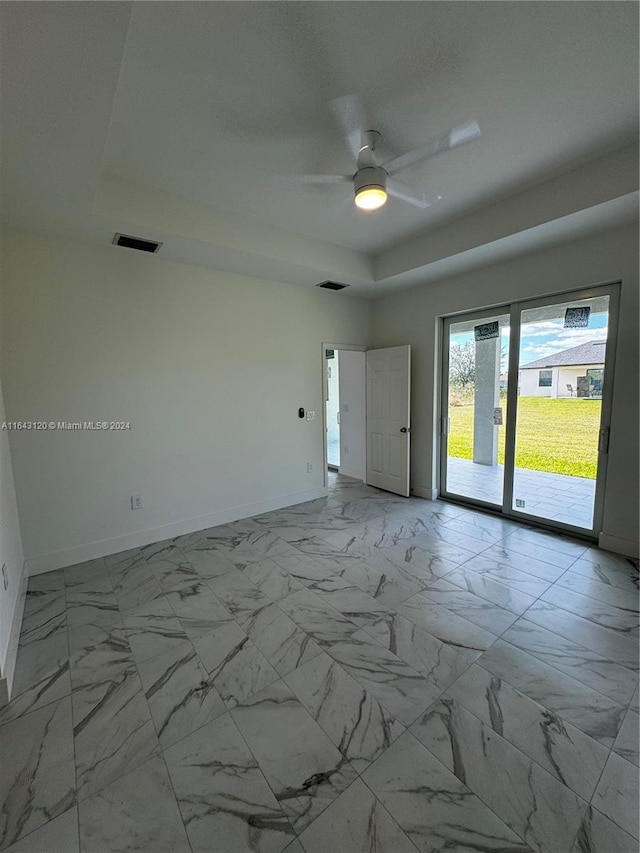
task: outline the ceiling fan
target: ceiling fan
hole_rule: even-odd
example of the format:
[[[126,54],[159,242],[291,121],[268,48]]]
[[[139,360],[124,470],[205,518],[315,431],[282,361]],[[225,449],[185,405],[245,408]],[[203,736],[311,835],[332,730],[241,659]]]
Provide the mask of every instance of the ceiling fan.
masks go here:
[[[347,95],[332,101],[330,105],[333,113],[344,134],[348,146],[355,160],[356,170],[354,174],[346,175],[311,174],[296,176],[294,181],[311,184],[323,184],[348,182],[353,184],[355,204],[362,210],[373,211],[383,206],[389,195],[423,209],[431,205],[425,197],[394,177],[400,171],[445,151],[453,149],[479,138],[481,134],[477,122],[473,120],[464,123],[412,150],[383,163],[378,163],[376,153],[382,136],[377,130],[368,130],[360,97]]]

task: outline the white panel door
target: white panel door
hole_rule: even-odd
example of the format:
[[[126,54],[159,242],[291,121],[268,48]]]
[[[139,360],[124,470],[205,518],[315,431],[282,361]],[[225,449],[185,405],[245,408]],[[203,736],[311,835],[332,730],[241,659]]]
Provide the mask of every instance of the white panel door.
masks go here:
[[[366,351],[367,401],[367,484],[405,496],[409,496],[410,422],[410,345]]]

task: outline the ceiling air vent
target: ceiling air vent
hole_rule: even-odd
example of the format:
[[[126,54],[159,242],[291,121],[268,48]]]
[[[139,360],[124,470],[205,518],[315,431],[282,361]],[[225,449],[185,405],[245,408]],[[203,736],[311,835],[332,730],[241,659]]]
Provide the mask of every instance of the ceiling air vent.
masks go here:
[[[152,253],[157,253],[162,244],[161,242],[153,241],[122,234],[116,233],[112,242],[116,245],[137,250],[140,251]]]
[[[349,285],[341,283],[328,280],[317,284],[316,286],[320,288],[332,290],[337,291],[347,288]]]

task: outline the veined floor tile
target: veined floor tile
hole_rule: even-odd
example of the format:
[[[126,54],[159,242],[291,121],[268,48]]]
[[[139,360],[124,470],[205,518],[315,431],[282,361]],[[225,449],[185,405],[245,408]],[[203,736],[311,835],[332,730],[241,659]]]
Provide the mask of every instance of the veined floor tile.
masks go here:
[[[360,631],[347,641],[335,644],[327,649],[332,658],[399,720],[405,725],[409,725],[430,704],[443,692],[434,682],[426,678],[399,658],[377,643],[365,631]]]
[[[414,548],[427,554],[431,557],[436,557],[451,563],[459,565],[464,563],[488,547],[488,543],[469,540],[458,535],[453,531],[442,533],[443,528],[434,529],[428,533],[421,534],[405,544],[407,549]],[[404,542],[400,547],[405,548]]]
[[[176,563],[170,560],[155,559],[147,564],[149,569],[158,582],[165,593],[191,586],[201,581],[201,577],[192,567],[187,558],[182,555],[182,562]]]
[[[297,669],[284,679],[288,686],[344,756],[359,773],[366,769],[405,729],[399,722],[336,663],[324,653]]]
[[[482,667],[505,681],[532,699],[555,713],[595,739],[608,746],[612,745],[622,724],[625,709],[611,699],[504,641],[499,640],[477,661]]]
[[[601,581],[591,572],[585,574],[576,571],[572,567],[558,581],[556,586],[571,590],[596,600],[613,606],[630,609],[634,607],[637,616],[638,607],[637,591],[626,590]]]
[[[451,850],[505,853],[530,853],[531,848],[523,841],[463,784],[408,731],[400,737],[361,777],[421,853]]]
[[[347,566],[350,561],[358,559],[357,555],[353,555],[343,552],[343,550],[331,545],[318,536],[314,535],[295,540],[291,543],[295,548],[304,554],[314,559],[325,571],[325,576],[327,570],[334,572]]]
[[[564,590],[555,585],[543,594],[542,599],[602,626],[632,637],[637,640],[639,636],[638,619],[639,612],[637,599],[633,599],[629,596],[626,602],[621,601],[617,604],[612,604],[600,601],[586,595],[581,594],[574,590],[569,596]]]
[[[616,555],[606,555],[606,559],[600,555],[607,553],[600,551],[598,556],[588,560],[586,555],[571,565],[571,572],[579,574],[588,579],[592,579],[600,583],[637,595],[639,584],[638,571],[630,561],[617,558],[620,562],[611,562]]]
[[[446,692],[450,696],[498,734],[544,768],[563,784],[587,801],[591,798],[608,757],[608,748],[506,683],[474,663]]]
[[[144,695],[141,683],[135,668],[122,670],[104,682],[97,682],[74,691],[72,697],[74,743],[78,796],[79,800],[84,799],[109,784],[148,759],[159,751],[159,745]]]
[[[637,637],[602,626],[548,602],[539,600],[526,611],[526,619],[575,642],[632,670],[637,672],[639,668],[639,654]]]
[[[110,569],[110,574],[118,604],[122,611],[134,609],[155,599],[161,598],[163,594],[159,583],[153,575],[144,561],[127,567],[116,570]]]
[[[143,853],[192,853],[189,844],[164,761],[161,757],[154,757],[141,766],[113,782],[78,805],[80,836],[83,853],[128,853],[133,850]]]
[[[525,539],[514,534],[508,537],[499,545],[491,546],[482,556],[489,557],[501,553],[509,558],[510,554],[518,554],[522,560],[521,564],[524,571],[527,564],[531,565],[531,573],[541,577],[551,577],[553,569],[546,569],[545,565],[556,568],[554,580],[560,575],[559,569],[566,570],[578,559],[578,555],[560,550],[554,547],[555,542],[543,540]],[[509,559],[510,563],[515,561],[516,557]]]
[[[424,584],[413,575],[391,561],[383,555],[376,555],[374,560],[367,556],[339,571],[336,575],[348,583],[353,585],[388,607],[392,606],[408,598],[423,588]]]
[[[273,603],[259,611],[251,621],[245,624],[244,629],[251,640],[279,675],[283,676],[320,654],[321,650],[318,644]]]
[[[93,580],[109,576],[106,561],[103,557],[88,561],[68,567],[64,569],[64,580],[66,588],[77,585],[82,585]]]
[[[135,659],[139,662],[162,653],[183,644],[188,638],[180,622],[166,599],[161,597],[124,613],[124,628]]]
[[[396,612],[390,612],[364,628],[365,632],[376,642],[391,652],[443,690],[459,677],[470,665],[471,658],[449,646]]]
[[[445,577],[428,584],[424,591],[420,594],[433,603],[440,605],[484,629],[496,634],[500,634],[508,628],[518,618],[518,614],[493,604],[489,601],[463,589],[449,582]]]
[[[462,572],[469,570],[501,583],[515,590],[537,598],[548,589],[552,582],[536,576],[509,565],[500,563],[493,557],[486,557],[486,552],[473,558],[456,571]],[[454,582],[453,577],[448,579]]]
[[[19,647],[16,664],[11,700],[8,704],[0,708],[0,726],[28,713],[70,694],[71,690],[71,683],[69,671],[69,650],[66,632],[56,632],[52,637],[34,641]]]
[[[130,568],[147,564],[141,548],[134,548],[126,551],[104,557],[108,572],[113,582],[117,579]]]
[[[59,569],[54,571],[34,575],[28,578],[27,593],[27,600],[25,604],[25,609],[28,609],[29,603],[37,600],[39,596],[54,592],[64,592],[65,586],[64,569]]]
[[[630,707],[626,713],[625,718],[614,744],[613,751],[628,761],[640,767],[639,744],[640,722],[640,715],[637,709]]]
[[[512,587],[496,578],[488,576],[486,573],[476,572],[466,564],[447,574],[445,581],[455,585],[500,607],[520,615],[533,604],[537,597]]]
[[[358,779],[343,793],[301,834],[300,839],[307,853],[327,853],[327,851],[339,851],[345,853],[416,853],[416,848],[382,805],[362,781]]]
[[[323,580],[312,583],[308,588],[318,595],[317,596],[359,627],[369,623],[388,610],[386,605],[336,575],[332,575]]]
[[[510,543],[516,542],[518,543],[522,542],[531,543],[537,546],[545,547],[552,551],[565,554],[576,559],[584,554],[588,549],[588,545],[585,543],[560,534],[544,531],[536,528],[528,528],[521,525],[517,530],[513,531],[509,538]]]
[[[229,715],[226,713],[218,719],[166,750],[165,757],[178,803],[193,853],[207,853],[211,850],[213,838],[224,853],[281,853],[295,837],[294,830],[268,785],[256,761]]]
[[[86,624],[69,632],[69,664],[72,688],[74,689],[94,683],[108,680],[111,676],[134,666],[133,654],[124,629],[120,627],[106,627],[90,624]]]
[[[518,620],[503,634],[502,639],[592,688],[608,696],[619,704],[627,704],[638,682],[637,675],[622,665],[527,619],[526,615]]]
[[[440,698],[409,730],[463,783],[484,802],[521,838],[540,853],[555,853],[559,850],[568,850],[580,826],[586,807],[586,802],[576,795],[449,696]]]
[[[304,632],[308,634],[321,646],[327,646],[345,639],[358,630],[358,626],[337,611],[309,589],[305,588],[281,600],[278,605]]]
[[[161,746],[165,748],[186,736],[222,714],[226,709],[209,676],[199,660],[190,642],[157,656],[139,663],[139,671],[148,705]]]
[[[122,619],[116,598],[113,592],[111,582],[107,575],[84,583],[68,587],[66,595],[68,628],[71,630],[84,624],[91,623],[96,625],[115,626],[122,625]]]
[[[440,555],[413,544],[399,545],[385,551],[384,557],[394,563],[408,574],[413,576],[423,587],[427,583],[446,576],[449,572],[456,568],[459,564]]]
[[[199,543],[183,549],[183,553],[195,572],[203,579],[215,578],[235,570],[236,568],[232,561],[224,554],[220,552],[212,541],[208,540],[204,540]]]
[[[5,849],[5,853],[80,853],[77,808],[74,806],[22,838],[14,844]]]
[[[356,772],[333,744],[304,707],[281,680],[231,710],[231,715],[275,794],[277,800],[298,833],[308,826],[331,802],[356,779]],[[296,732],[296,738],[291,737],[291,732]]]
[[[543,548],[540,552],[533,555],[513,550],[508,547],[495,545],[488,548],[473,560],[491,563],[495,561],[496,565],[517,570],[538,579],[553,583],[567,571],[568,565],[557,566],[543,559],[546,554]],[[569,563],[570,559],[561,559],[560,563]],[[555,555],[551,554],[551,560]]]
[[[194,644],[199,657],[212,679],[212,683],[228,707],[232,707],[239,702],[258,692],[279,678],[278,674],[236,622],[228,622],[220,626],[213,632],[195,640]]]
[[[631,836],[590,805],[586,812],[582,824],[570,853],[635,853],[637,846],[637,841]]]
[[[211,632],[224,623],[232,620],[232,616],[217,598],[207,584],[199,579],[196,583],[176,589],[166,594],[166,599],[177,617],[185,633],[192,640]]]
[[[302,583],[290,574],[271,558],[264,559],[247,567],[243,573],[252,583],[273,601],[279,600],[304,587]]]
[[[24,646],[30,643],[47,640],[60,632],[64,632],[67,628],[66,601],[64,587],[60,590],[50,591],[28,591],[26,598],[20,636],[20,644]]]
[[[67,810],[74,803],[75,773],[73,759],[73,739],[71,723],[70,698],[66,697],[22,717],[0,728],[0,800],[3,804],[0,814],[0,850],[5,848]]]
[[[0,849],[18,853],[111,853],[137,850],[158,853],[441,853],[636,853],[638,749],[638,564],[574,540],[448,503],[396,496],[330,473],[328,495],[300,505],[192,533],[30,578],[11,703],[0,709],[0,793],[10,790],[0,817]],[[419,730],[429,750],[405,728]]]
[[[321,565],[312,558],[296,550],[294,554],[281,554],[275,555],[272,559],[293,577],[300,582],[303,586],[307,586],[312,582],[326,578],[329,573],[326,568]]]
[[[273,601],[250,580],[241,570],[236,570],[209,581],[208,584],[215,595],[236,620],[242,625],[252,618],[259,610],[270,605]]]
[[[419,593],[396,607],[397,612],[444,643],[461,652],[473,659],[478,657],[495,642],[498,636],[484,629],[440,604],[434,602],[424,594]]]
[[[610,755],[595,793],[592,799],[592,805],[608,818],[636,839],[640,838],[638,822],[639,818],[638,812],[639,790],[637,767],[612,751]]]

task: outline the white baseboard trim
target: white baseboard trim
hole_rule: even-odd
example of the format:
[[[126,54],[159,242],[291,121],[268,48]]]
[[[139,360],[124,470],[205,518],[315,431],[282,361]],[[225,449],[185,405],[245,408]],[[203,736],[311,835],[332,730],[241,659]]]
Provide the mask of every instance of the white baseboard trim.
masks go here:
[[[366,476],[363,471],[351,470],[342,466],[340,466],[338,473],[343,476],[350,477],[364,482]]]
[[[415,496],[429,500],[438,500],[438,489],[431,489],[417,486],[411,488],[411,494]]]
[[[639,544],[637,540],[630,540],[614,536],[601,532],[598,538],[598,545],[601,549],[617,553],[626,556],[635,558],[639,558]]]
[[[2,670],[2,678],[0,678],[0,708],[7,703],[11,697],[20,635],[25,604],[28,579],[26,560],[23,564],[19,582],[19,586],[10,628],[9,639]]]
[[[324,486],[307,491],[293,493],[164,525],[52,553],[27,559],[28,572],[30,576],[40,574],[168,539],[190,533],[324,497],[328,494],[328,489]]]

